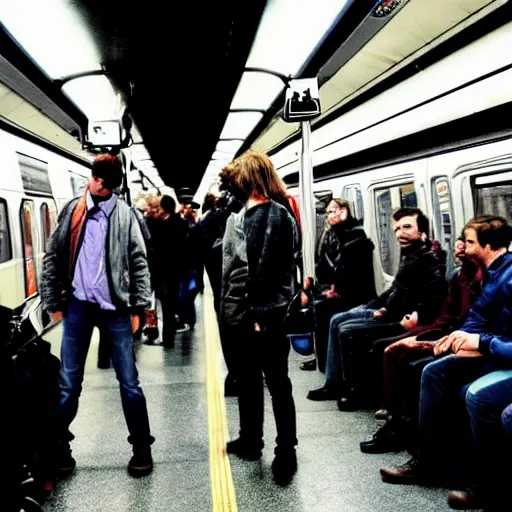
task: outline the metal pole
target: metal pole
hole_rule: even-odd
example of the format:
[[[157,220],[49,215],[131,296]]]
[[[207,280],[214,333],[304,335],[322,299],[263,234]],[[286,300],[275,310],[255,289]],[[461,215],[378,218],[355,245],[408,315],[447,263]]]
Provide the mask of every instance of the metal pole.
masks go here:
[[[315,278],[315,251],[316,229],[316,223],[315,202],[313,192],[313,170],[310,146],[311,130],[310,120],[301,122],[302,142],[301,165],[299,176],[300,199],[299,203],[301,219],[302,237],[303,278],[310,277]]]
[[[125,164],[123,180],[123,190],[127,204],[131,206],[131,193],[129,188],[128,179],[128,174],[131,169],[132,159],[131,150],[129,149],[124,152],[125,158]]]

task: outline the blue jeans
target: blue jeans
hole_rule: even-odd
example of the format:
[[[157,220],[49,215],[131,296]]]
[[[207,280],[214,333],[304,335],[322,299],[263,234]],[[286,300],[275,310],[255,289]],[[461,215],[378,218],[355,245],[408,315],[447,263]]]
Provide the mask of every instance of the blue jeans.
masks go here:
[[[358,306],[347,311],[336,314],[332,316],[330,321],[326,365],[326,384],[333,384],[339,381],[342,375],[342,358],[341,345],[339,337],[339,332],[342,324],[351,321],[373,319],[373,314],[376,310],[368,308],[364,306]]]
[[[505,408],[502,414],[502,423],[505,429],[505,430],[510,437],[512,437],[512,404],[511,404]]]
[[[499,374],[499,368],[497,363],[485,357],[466,358],[453,355],[449,355],[427,365],[422,372],[420,396],[419,421],[419,443],[418,456],[427,463],[439,463],[438,456],[442,454],[447,455],[454,447],[454,434],[462,431],[457,426],[465,416],[464,411],[465,401],[471,420],[472,433],[475,439],[485,436],[485,431],[489,426],[489,419],[481,423],[482,419],[489,414],[488,409],[484,412],[478,412],[478,401],[488,399],[488,390],[496,384],[492,372]],[[496,414],[496,423],[499,424],[499,415],[506,404],[504,403]],[[503,400],[496,395],[498,402]]]
[[[196,322],[195,298],[199,292],[199,287],[198,272],[193,268],[188,274],[187,278],[181,281],[179,295],[179,314],[180,320],[183,324],[187,324],[192,328],[195,326]]]
[[[71,298],[63,321],[64,329],[61,351],[61,368],[59,377],[60,391],[60,400],[57,414],[59,426],[59,436],[68,441],[73,437],[69,432],[69,427],[77,413],[87,355],[93,330],[96,325],[109,337],[112,348],[112,361],[120,387],[123,410],[130,435],[127,441],[138,446],[149,446],[155,439],[151,436],[145,396],[140,386],[134,359],[130,314],[101,310],[97,304],[90,303]]]

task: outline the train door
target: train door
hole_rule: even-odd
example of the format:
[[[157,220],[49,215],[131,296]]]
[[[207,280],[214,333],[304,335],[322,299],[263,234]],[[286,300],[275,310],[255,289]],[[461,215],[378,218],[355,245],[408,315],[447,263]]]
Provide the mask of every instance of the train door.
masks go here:
[[[20,217],[22,236],[22,247],[24,264],[25,286],[25,297],[33,296],[38,290],[37,279],[37,266],[35,261],[39,250],[36,231],[35,216],[34,201],[25,199],[21,203]]]

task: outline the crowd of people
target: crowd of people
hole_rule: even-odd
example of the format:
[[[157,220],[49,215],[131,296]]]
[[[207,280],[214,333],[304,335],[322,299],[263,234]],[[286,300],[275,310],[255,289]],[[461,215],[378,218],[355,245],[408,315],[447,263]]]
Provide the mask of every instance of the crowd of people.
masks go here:
[[[161,304],[163,319],[160,343],[172,349],[176,332],[195,328],[194,298],[203,287],[204,269],[211,283],[228,374],[225,383],[225,395],[239,397],[240,436],[227,444],[227,452],[252,461],[261,458],[263,446],[263,375],[271,396],[277,430],[273,475],[279,485],[288,485],[297,469],[296,414],[288,368],[290,345],[283,324],[291,300],[298,296],[303,307],[315,307],[315,362],[301,367],[325,372],[325,385],[308,393],[309,400],[335,400],[342,411],[373,408],[383,424],[372,438],[361,442],[361,451],[373,454],[406,449],[414,456],[404,465],[380,469],[383,481],[391,483],[443,483],[454,473],[465,476],[460,467],[471,468],[469,489],[449,492],[449,504],[454,508],[501,507],[507,496],[507,472],[500,469],[510,458],[512,418],[512,255],[508,250],[512,237],[512,228],[502,216],[479,216],[468,221],[455,245],[456,272],[447,276],[446,255],[430,237],[430,221],[419,208],[403,207],[393,212],[391,220],[401,258],[392,285],[380,295],[376,294],[373,261],[374,244],[353,214],[349,202],[341,198],[329,201],[317,242],[316,277],[307,280],[307,290],[299,283],[301,223],[296,200],[288,193],[267,155],[249,151],[226,166],[220,174],[219,192],[206,195],[199,218],[199,206],[189,198],[177,202],[170,196],[140,195],[132,209],[112,192],[122,179],[118,159],[109,155],[97,157],[86,193],[64,207],[44,260],[42,296],[49,312],[64,315],[59,426],[56,442],[57,466],[68,473],[76,464],[71,456],[69,427],[76,413],[87,351],[94,324],[107,332],[134,454],[128,468],[135,477],[152,472],[151,437],[144,395],[139,385],[132,347],[132,333],[147,325],[146,342],[157,343],[148,324],[154,295]]]

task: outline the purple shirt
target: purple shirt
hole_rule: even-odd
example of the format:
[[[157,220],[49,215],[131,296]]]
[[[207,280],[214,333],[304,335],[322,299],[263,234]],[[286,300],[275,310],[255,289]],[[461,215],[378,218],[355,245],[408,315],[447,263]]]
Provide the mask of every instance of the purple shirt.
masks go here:
[[[82,243],[79,249],[72,285],[75,298],[79,300],[99,304],[100,309],[114,311],[116,309],[111,298],[106,266],[105,248],[108,229],[108,219],[117,203],[117,197],[114,193],[110,199],[98,203],[99,209],[91,214],[90,210],[95,206],[91,194],[87,190],[86,205],[88,212],[88,216],[85,226],[85,230]]]

